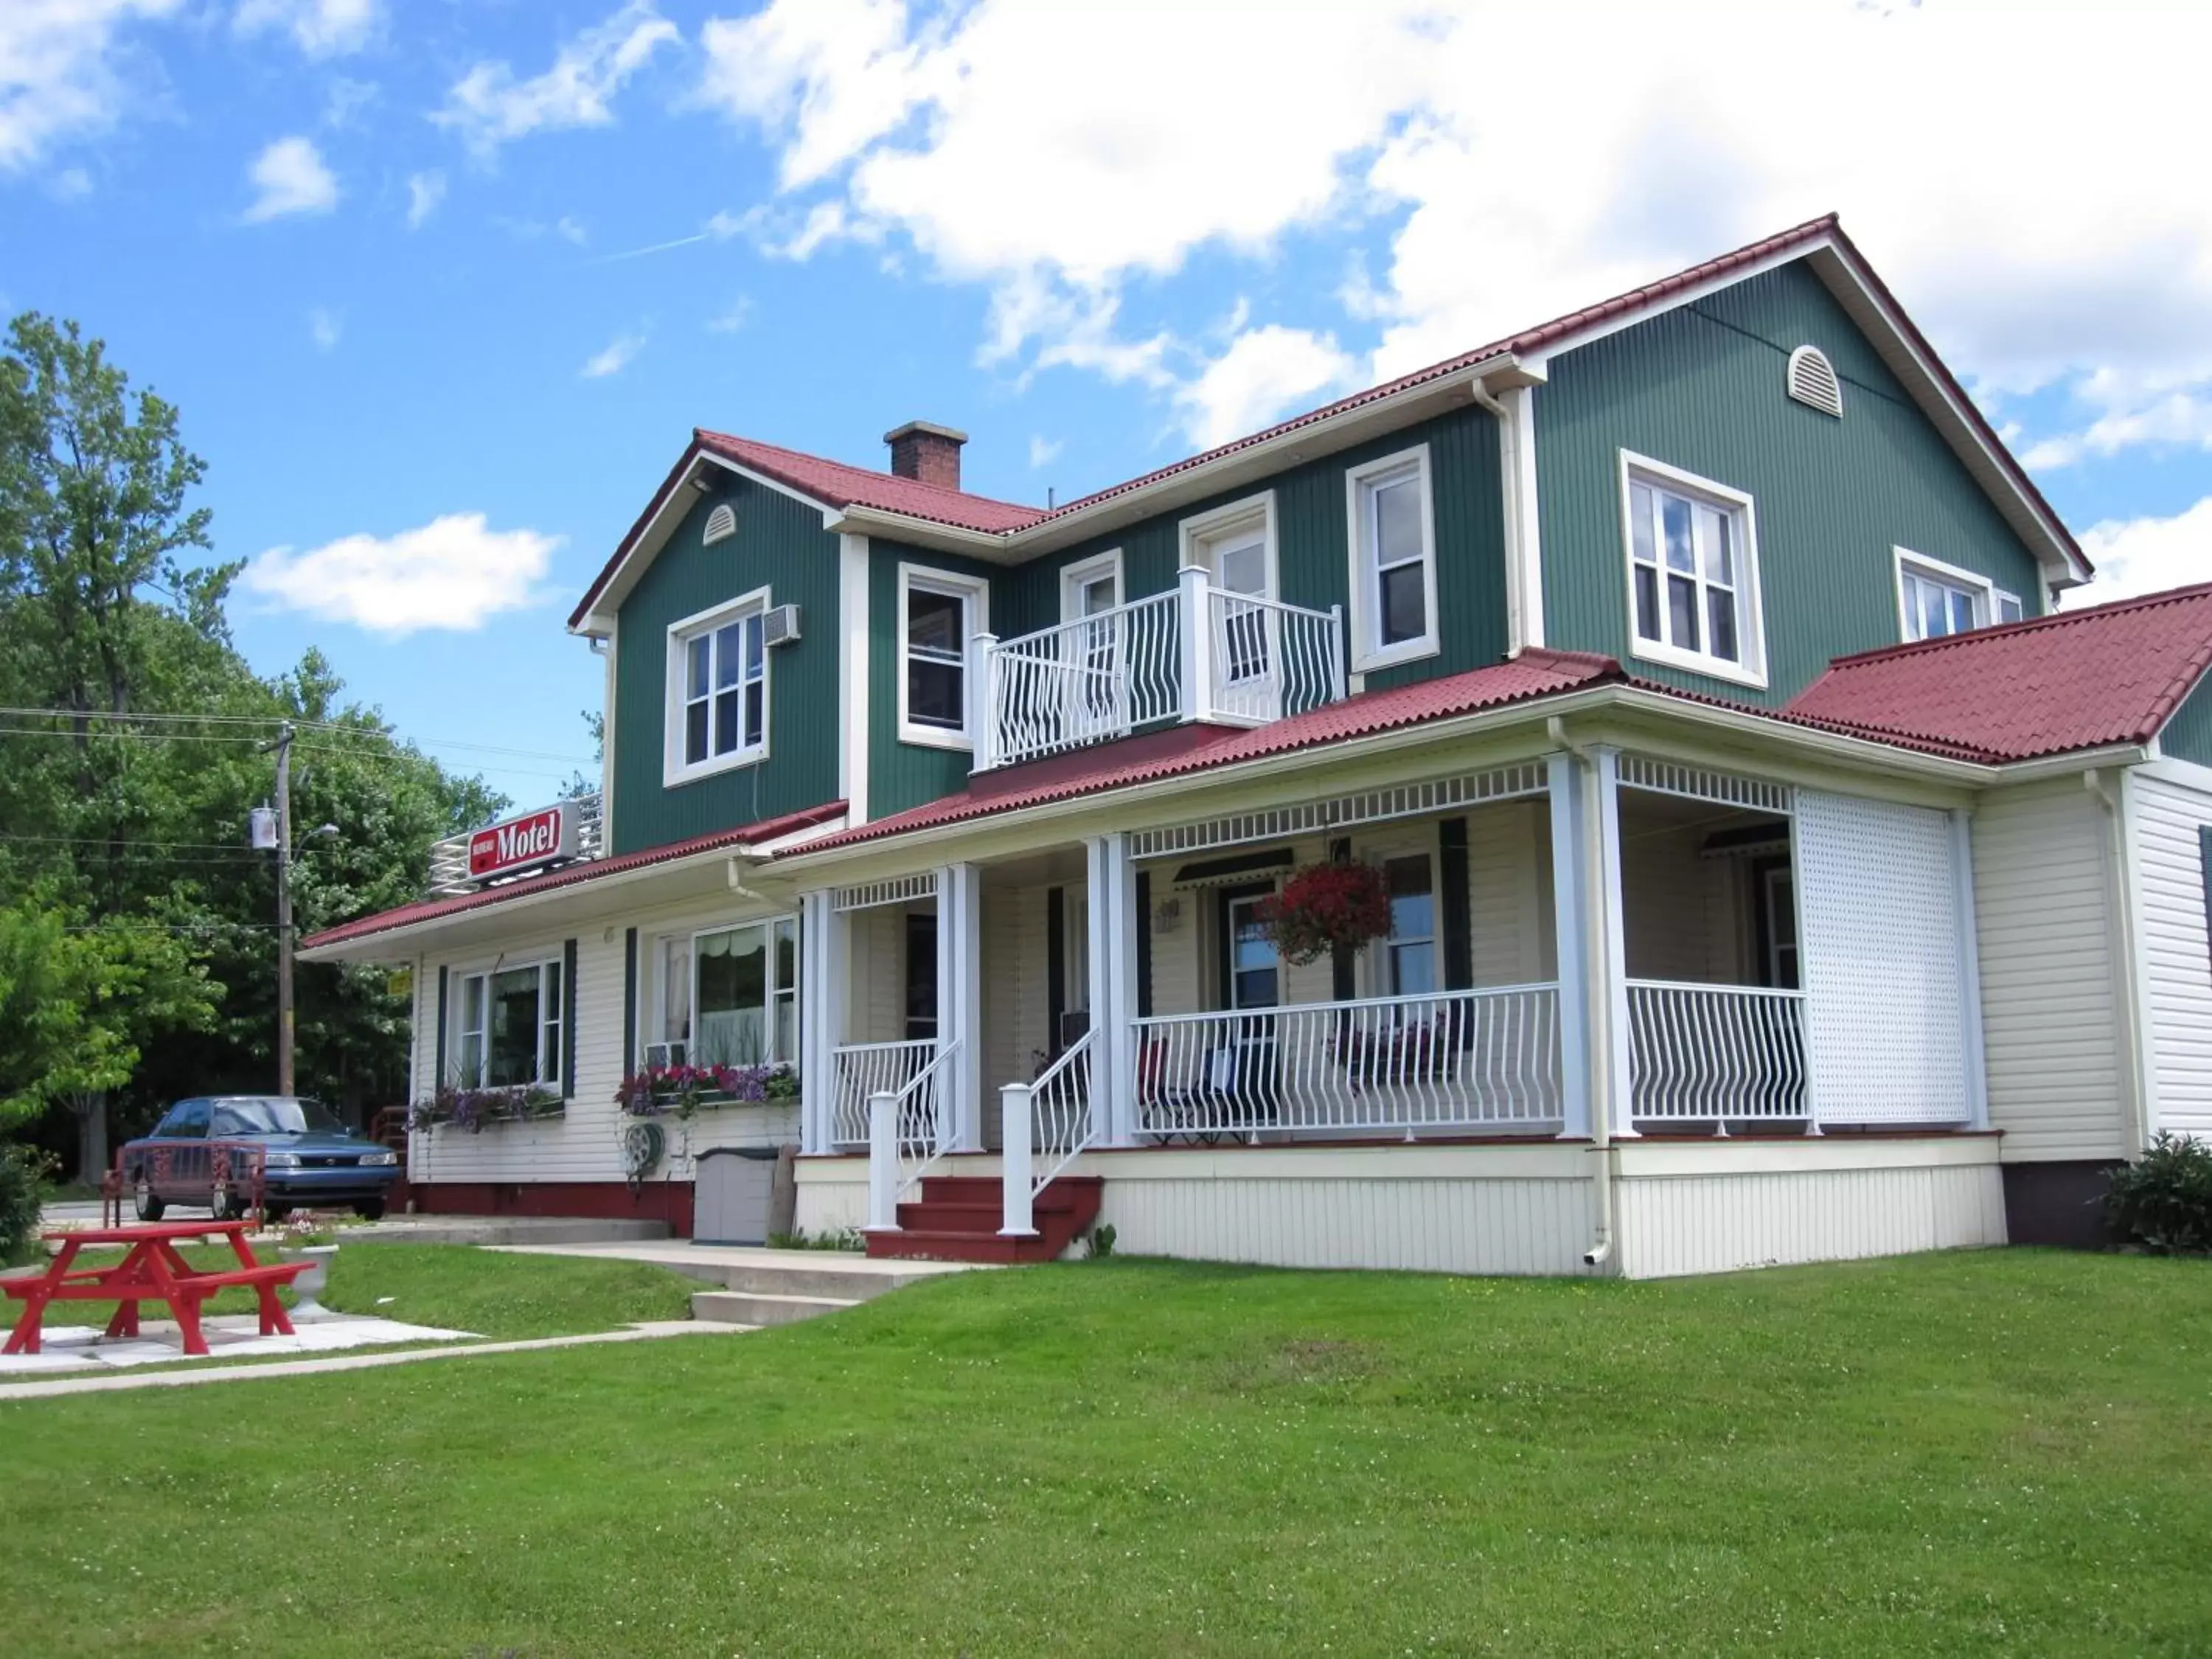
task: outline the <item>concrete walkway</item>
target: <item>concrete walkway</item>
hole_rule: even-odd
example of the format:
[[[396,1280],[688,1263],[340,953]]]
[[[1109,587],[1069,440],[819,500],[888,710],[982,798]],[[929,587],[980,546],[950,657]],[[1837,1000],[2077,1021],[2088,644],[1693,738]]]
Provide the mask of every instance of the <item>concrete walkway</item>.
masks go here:
[[[568,1243],[550,1241],[494,1244],[489,1247],[507,1253],[550,1255],[647,1262],[713,1283],[730,1283],[732,1271],[793,1274],[827,1273],[877,1283],[878,1289],[897,1288],[937,1274],[972,1271],[980,1264],[872,1258],[854,1252],[696,1244],[683,1239]]]
[[[643,1322],[622,1330],[577,1335],[466,1345],[387,1353],[354,1354],[321,1359],[246,1365],[212,1365],[187,1370],[116,1376],[81,1376],[0,1387],[0,1404],[27,1399],[349,1371],[480,1355],[516,1352],[750,1330],[749,1326],[690,1321]]]

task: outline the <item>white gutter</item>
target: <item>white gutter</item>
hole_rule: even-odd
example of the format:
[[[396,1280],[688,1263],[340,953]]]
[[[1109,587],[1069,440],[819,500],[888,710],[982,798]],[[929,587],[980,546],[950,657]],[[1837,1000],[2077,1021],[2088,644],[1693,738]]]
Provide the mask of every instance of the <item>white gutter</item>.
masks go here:
[[[1474,402],[1492,414],[1498,427],[1508,619],[1507,656],[1518,656],[1523,649],[1546,644],[1543,576],[1539,527],[1533,387],[1525,382],[1505,388],[1502,399],[1479,380],[1471,387]]]

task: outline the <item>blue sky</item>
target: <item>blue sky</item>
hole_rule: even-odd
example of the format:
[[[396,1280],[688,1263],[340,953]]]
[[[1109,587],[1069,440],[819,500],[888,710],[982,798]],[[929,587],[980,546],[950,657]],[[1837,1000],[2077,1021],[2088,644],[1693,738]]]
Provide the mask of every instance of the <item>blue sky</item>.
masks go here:
[[[0,9],[0,301],[81,319],[135,376],[182,405],[222,557],[253,560],[233,610],[240,647],[270,672],[313,643],[400,728],[526,802],[589,756],[579,712],[599,701],[599,665],[562,622],[697,423],[877,465],[884,429],[916,416],[966,428],[969,487],[1020,501],[1081,493],[1359,385],[1577,306],[1833,207],[2109,570],[2100,596],[2212,575],[2212,200],[2197,175],[2201,25],[2187,13],[1818,4],[1620,11],[1430,5],[986,4],[912,9],[892,0],[783,0],[763,9],[635,0],[12,0]]]

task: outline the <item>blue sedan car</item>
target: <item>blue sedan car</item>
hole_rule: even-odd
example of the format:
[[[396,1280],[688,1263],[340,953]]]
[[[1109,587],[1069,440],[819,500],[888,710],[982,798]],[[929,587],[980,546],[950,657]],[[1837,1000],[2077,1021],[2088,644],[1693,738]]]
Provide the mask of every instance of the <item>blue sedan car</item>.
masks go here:
[[[381,1218],[391,1186],[400,1174],[398,1153],[353,1133],[313,1100],[276,1096],[216,1096],[175,1102],[149,1137],[125,1143],[118,1159],[123,1179],[141,1221],[158,1221],[172,1203],[207,1208],[226,1219],[242,1215],[252,1199],[250,1159],[235,1155],[239,1147],[260,1148],[266,1217],[274,1222],[298,1207],[349,1207],[368,1220]]]

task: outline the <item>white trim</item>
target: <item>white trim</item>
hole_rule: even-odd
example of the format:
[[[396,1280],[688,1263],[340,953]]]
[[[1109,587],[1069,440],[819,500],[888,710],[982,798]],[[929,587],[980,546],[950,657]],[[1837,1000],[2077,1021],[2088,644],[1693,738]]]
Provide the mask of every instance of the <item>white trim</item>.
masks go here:
[[[712,702],[719,688],[709,685],[709,754],[704,761],[689,763],[684,757],[684,710],[687,705],[685,672],[688,647],[692,641],[755,613],[764,615],[770,604],[771,589],[762,586],[671,623],[665,630],[664,719],[664,788],[688,784],[708,776],[765,762],[771,753],[773,674],[765,645],[762,655],[762,714],[760,742],[720,755],[712,753]],[[738,684],[741,705],[744,682]]]
[[[1179,568],[1195,568],[1205,571],[1212,586],[1222,586],[1214,547],[1255,520],[1261,524],[1267,586],[1263,598],[1281,600],[1279,574],[1276,491],[1272,488],[1178,521]]]
[[[601,798],[604,813],[611,818],[615,793],[615,775],[617,724],[617,716],[618,688],[617,666],[620,647],[618,626],[606,635],[603,665],[604,672],[601,736]]]
[[[1589,1035],[1589,964],[1585,953],[1589,939],[1587,838],[1584,827],[1583,762],[1571,753],[1557,752],[1545,758],[1553,892],[1562,1139],[1586,1139],[1592,1131]]]
[[[1965,591],[1972,597],[1975,611],[1974,631],[1998,624],[1996,601],[2000,592],[1991,578],[1933,557],[1899,544],[1893,544],[1893,578],[1902,643],[1915,643],[1931,637],[1952,637],[1948,635],[1927,635],[1916,631],[1916,620],[1906,603],[1904,580],[1908,569],[1936,584]],[[2016,596],[2007,593],[2002,596],[2018,601]]]
[[[1062,567],[1059,573],[1059,614],[1062,625],[1082,619],[1071,607],[1071,600],[1080,588],[1109,573],[1115,580],[1115,607],[1128,603],[1122,549],[1118,546],[1095,556]]]
[[[1435,655],[1440,649],[1437,589],[1438,554],[1433,510],[1433,474],[1429,445],[1425,442],[1345,470],[1350,588],[1351,672],[1366,672]],[[1380,626],[1380,577],[1369,534],[1370,514],[1364,509],[1376,483],[1408,471],[1417,484],[1420,509],[1425,630],[1419,636],[1386,646],[1373,641]]]
[[[664,927],[641,929],[639,1004],[641,1053],[678,1040],[684,1043],[687,1064],[700,1064],[699,940],[711,936],[757,927],[764,933],[764,1002],[762,1006],[763,1054],[744,1064],[801,1066],[811,1042],[806,1029],[805,986],[808,953],[803,906],[798,909],[710,911],[704,920],[679,920]],[[669,975],[665,971],[667,945],[681,940],[686,952],[686,1037],[667,1038]],[[785,921],[793,924],[799,977],[788,986],[779,985],[775,965],[777,927]],[[775,1014],[780,996],[787,994],[793,1004],[797,1052],[787,1054],[775,1051]],[[735,1060],[714,1062],[735,1066]]]
[[[843,737],[839,747],[839,793],[848,805],[847,823],[855,825],[868,822],[869,768],[870,653],[869,645],[870,547],[866,536],[840,536],[839,635],[839,728]]]
[[[912,745],[972,750],[974,744],[969,730],[915,723],[909,719],[908,700],[908,596],[918,586],[922,592],[963,599],[967,610],[965,632],[960,646],[964,708],[972,690],[966,683],[972,668],[966,639],[988,631],[989,580],[902,560],[898,566],[896,611],[894,618],[897,702],[897,741]]]
[[[1504,481],[1508,542],[1506,550],[1509,605],[1509,654],[1546,645],[1546,619],[1541,551],[1534,386],[1525,384],[1506,388],[1494,397],[1499,434],[1501,477]]]
[[[1626,635],[1633,656],[1755,689],[1766,689],[1765,635],[1754,499],[1748,493],[1624,448],[1618,451],[1619,509],[1626,600]],[[1699,497],[1733,514],[1741,528],[1742,545],[1738,551],[1737,617],[1739,662],[1644,639],[1638,631],[1632,486],[1637,478]],[[1658,568],[1660,615],[1667,614],[1667,564],[1662,550]],[[1708,626],[1700,606],[1699,628]],[[1698,572],[1699,592],[1703,593],[1703,574]]]

